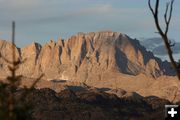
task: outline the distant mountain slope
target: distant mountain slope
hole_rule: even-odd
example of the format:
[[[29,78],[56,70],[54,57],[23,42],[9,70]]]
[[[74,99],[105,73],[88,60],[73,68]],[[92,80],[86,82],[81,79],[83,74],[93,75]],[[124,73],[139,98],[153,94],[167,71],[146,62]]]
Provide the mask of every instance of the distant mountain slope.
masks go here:
[[[167,55],[167,52],[164,46],[165,45],[161,45],[153,49],[153,53],[159,55]],[[176,43],[175,46],[172,47],[173,53],[175,54],[179,54],[180,52],[180,43]]]
[[[155,55],[156,56],[157,56],[164,60],[169,60],[168,55],[167,57],[167,52],[162,39],[160,38],[149,38],[147,39],[141,40],[140,42],[144,47],[145,45],[146,49],[152,51]],[[177,60],[177,62],[180,58],[180,43],[178,42],[174,42],[175,44],[176,45],[172,47],[173,52],[175,60]]]
[[[152,50],[160,45],[163,45],[163,43],[162,39],[157,37],[158,38],[154,38],[142,39],[140,42],[141,44],[146,47],[147,50]]]

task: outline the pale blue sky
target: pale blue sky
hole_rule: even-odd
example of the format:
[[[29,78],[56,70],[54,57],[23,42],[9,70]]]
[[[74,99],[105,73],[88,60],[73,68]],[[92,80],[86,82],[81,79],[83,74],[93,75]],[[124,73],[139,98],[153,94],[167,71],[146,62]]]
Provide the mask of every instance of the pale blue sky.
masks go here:
[[[10,32],[11,34],[11,21],[14,20],[16,21],[16,37],[17,45],[21,47],[26,45],[35,41],[43,44],[48,41],[52,38],[55,40],[60,36],[63,38],[67,38],[74,34],[78,32],[88,32],[110,30],[124,33],[128,35],[133,38],[146,38],[159,36],[153,32],[157,31],[156,30],[154,25],[152,16],[150,12],[147,4],[147,0],[0,0],[0,39],[11,39]],[[180,0],[175,0],[173,16],[169,36],[175,40],[180,42],[180,14],[178,13],[180,10]],[[169,0],[162,0],[161,8],[162,12],[165,7],[165,2]]]

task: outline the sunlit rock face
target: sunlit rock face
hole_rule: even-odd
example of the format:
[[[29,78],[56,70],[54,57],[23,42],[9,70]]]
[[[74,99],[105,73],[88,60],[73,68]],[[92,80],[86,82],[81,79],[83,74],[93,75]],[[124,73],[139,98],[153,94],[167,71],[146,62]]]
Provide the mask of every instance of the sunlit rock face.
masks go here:
[[[151,52],[147,52],[145,48],[139,44],[139,41],[135,39],[132,39],[126,35],[118,32],[105,31],[103,32],[79,33],[73,36],[66,40],[59,39],[56,43],[54,40],[50,40],[49,42],[42,46],[38,43],[34,43],[23,48],[16,48],[16,53],[17,58],[24,62],[20,66],[18,70],[18,74],[22,74],[24,76],[32,78],[36,78],[42,74],[44,74],[44,78],[49,80],[56,79],[73,80],[93,84],[99,82],[106,82],[110,81],[117,80],[119,75],[123,76],[124,75],[136,76],[140,74],[144,74],[145,76],[150,77],[156,78],[164,74],[167,74],[164,66],[160,59],[154,57]],[[11,54],[11,44],[5,41],[0,41],[0,51],[3,56],[9,59]],[[0,74],[5,76],[8,70],[7,68],[7,64],[1,56],[0,61]]]
[[[9,75],[10,75],[9,66],[13,65],[9,63],[12,63],[13,60],[12,55],[13,51],[12,53],[12,48],[16,48],[14,49],[15,51],[14,50],[15,54],[15,59],[16,61],[20,59],[20,52],[18,48],[17,48],[13,45],[11,45],[13,44],[4,40],[0,40],[0,75],[1,77],[5,77]]]

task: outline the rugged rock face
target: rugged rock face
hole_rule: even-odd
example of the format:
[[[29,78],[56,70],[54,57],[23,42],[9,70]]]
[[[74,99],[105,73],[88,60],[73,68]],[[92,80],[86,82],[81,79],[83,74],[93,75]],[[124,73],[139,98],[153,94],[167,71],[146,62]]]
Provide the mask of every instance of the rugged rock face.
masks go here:
[[[31,78],[36,78],[44,72],[44,78],[50,80],[56,79],[67,80],[74,80],[91,84],[95,82],[105,82],[110,81],[117,80],[119,75],[126,75],[135,76],[141,74],[151,77],[156,78],[166,73],[162,63],[158,58],[155,58],[151,52],[147,52],[145,48],[139,44],[137,40],[129,38],[127,35],[115,32],[93,32],[85,34],[86,33],[79,33],[73,36],[66,40],[58,39],[57,43],[52,40],[42,46],[38,43],[34,43],[30,45],[20,49],[16,49],[17,58],[26,61],[21,64],[18,73]],[[11,44],[5,41],[0,41],[0,53],[9,60],[11,53]],[[1,57],[0,59],[0,74],[5,76],[7,72],[7,65]]]
[[[5,77],[5,76],[9,75],[9,71],[8,66],[10,65],[9,62],[12,62],[12,44],[11,43],[4,40],[0,40],[0,75],[1,77]],[[15,50],[16,60],[19,59],[20,59],[20,53],[19,49],[14,46],[13,44],[13,47],[15,47]]]

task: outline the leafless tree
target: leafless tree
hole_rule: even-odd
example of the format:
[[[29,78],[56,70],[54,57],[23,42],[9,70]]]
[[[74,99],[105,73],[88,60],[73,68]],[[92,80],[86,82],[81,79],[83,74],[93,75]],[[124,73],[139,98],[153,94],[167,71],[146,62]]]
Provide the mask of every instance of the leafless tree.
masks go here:
[[[151,12],[154,18],[155,24],[158,31],[158,32],[162,38],[164,42],[165,46],[167,50],[168,55],[171,62],[172,66],[176,72],[178,78],[180,81],[180,70],[179,66],[176,62],[173,57],[173,53],[172,48],[175,44],[171,44],[173,43],[169,40],[168,35],[169,27],[172,16],[173,6],[174,0],[172,0],[166,4],[166,7],[164,15],[165,27],[164,31],[160,25],[158,13],[159,13],[159,6],[160,0],[156,0],[155,7],[153,10],[151,3],[151,0],[148,0],[148,4]]]

